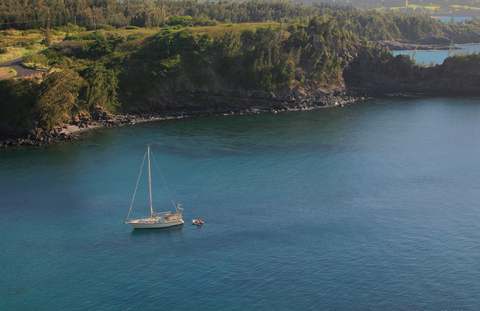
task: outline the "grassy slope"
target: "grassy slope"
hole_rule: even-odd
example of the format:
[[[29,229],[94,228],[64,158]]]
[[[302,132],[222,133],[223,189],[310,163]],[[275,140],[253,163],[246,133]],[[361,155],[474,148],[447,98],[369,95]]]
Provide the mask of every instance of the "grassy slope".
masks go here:
[[[255,30],[259,28],[279,28],[281,24],[274,22],[265,22],[261,23],[252,23],[230,24],[221,24],[214,26],[206,26],[194,27],[187,29],[194,34],[198,34],[199,35],[203,34],[207,34],[213,37],[220,36],[227,32],[232,32],[237,33],[248,30]]]
[[[25,31],[11,30],[0,31],[0,47],[6,48],[6,53],[0,54],[0,64],[19,58],[22,58],[34,54],[39,53],[47,48],[42,42],[44,35],[38,30]],[[231,32],[238,33],[247,30],[254,30],[260,28],[266,28],[270,27],[275,28],[281,27],[279,23],[271,22],[265,22],[263,23],[222,24],[211,26],[183,27],[169,27],[175,31],[189,31],[197,35],[207,34],[214,37],[219,36],[227,32]],[[141,41],[160,32],[163,28],[135,28],[131,29],[119,28],[121,29],[103,30],[97,30],[107,36],[112,35],[127,38],[133,37],[134,42],[141,44]],[[53,43],[57,43],[63,41],[67,35],[77,37],[69,42],[90,41],[87,39],[94,31],[84,31],[67,33],[53,30],[52,35]]]
[[[124,37],[135,36],[136,39],[144,39],[156,34],[162,30],[167,28],[176,31],[188,31],[194,34],[202,35],[203,34],[207,34],[214,37],[219,36],[227,32],[239,33],[246,30],[254,30],[260,28],[270,28],[268,27],[276,28],[280,27],[280,23],[272,22],[260,22],[256,23],[242,23],[236,24],[226,23],[213,26],[204,26],[184,27],[176,26],[178,27],[150,28],[143,28],[127,29],[123,28],[108,30],[97,30],[107,36],[114,35]],[[95,31],[83,31],[76,33],[69,34],[79,37],[77,38],[86,38]]]
[[[0,47],[5,48],[7,52],[0,54],[0,63],[4,63],[15,59],[25,57],[25,56],[37,53],[47,48],[42,42],[45,36],[38,30],[23,31],[13,30],[0,31]],[[52,41],[57,42],[62,41],[65,36],[65,33],[55,32],[52,35]]]
[[[126,29],[123,28],[110,30],[100,30],[107,35],[111,34],[116,35],[127,37],[130,35],[135,35],[139,37],[147,37],[155,34],[164,29],[168,28],[180,31],[186,30],[196,34],[208,34],[213,36],[220,35],[226,32],[232,31],[233,32],[239,32],[247,30],[254,30],[260,28],[265,28],[272,27],[276,28],[280,26],[280,24],[275,22],[260,22],[256,23],[237,23],[239,24],[224,23],[212,26],[176,27],[154,28],[148,28]],[[79,35],[84,36],[89,34],[94,31],[87,31],[79,33]]]

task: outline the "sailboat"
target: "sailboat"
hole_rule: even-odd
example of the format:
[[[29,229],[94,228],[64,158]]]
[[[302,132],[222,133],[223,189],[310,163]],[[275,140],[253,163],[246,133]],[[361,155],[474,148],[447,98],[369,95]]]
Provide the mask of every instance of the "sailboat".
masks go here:
[[[133,195],[129,211],[125,223],[131,225],[135,229],[142,229],[165,228],[182,225],[184,224],[183,215],[183,209],[180,203],[174,203],[175,211],[156,212],[153,207],[152,186],[151,161],[151,153],[150,146],[147,146],[147,150],[144,156]],[[143,167],[145,162],[145,158],[147,158],[148,168],[148,196],[150,215],[143,218],[129,219],[133,206],[141,177],[143,173]]]

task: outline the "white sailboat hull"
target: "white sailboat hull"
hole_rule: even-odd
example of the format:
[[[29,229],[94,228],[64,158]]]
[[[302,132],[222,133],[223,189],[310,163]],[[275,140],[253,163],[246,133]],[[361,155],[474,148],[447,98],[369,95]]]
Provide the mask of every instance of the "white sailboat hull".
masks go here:
[[[182,225],[185,223],[181,215],[177,214],[170,214],[165,217],[153,217],[138,219],[133,219],[126,222],[126,223],[131,225],[135,229],[150,229],[165,228]]]
[[[132,227],[134,229],[152,229],[165,228],[182,225],[184,224],[184,223],[183,219],[182,221],[179,221],[167,223],[129,223]]]

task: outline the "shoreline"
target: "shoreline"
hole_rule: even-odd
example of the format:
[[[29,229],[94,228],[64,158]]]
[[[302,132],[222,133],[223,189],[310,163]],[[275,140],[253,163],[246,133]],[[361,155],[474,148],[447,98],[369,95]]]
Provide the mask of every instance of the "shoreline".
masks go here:
[[[300,101],[285,101],[283,106],[275,105],[268,106],[262,105],[251,105],[250,107],[236,110],[216,110],[194,111],[188,113],[184,111],[180,112],[149,113],[104,115],[101,120],[85,121],[74,123],[65,124],[54,129],[48,132],[38,128],[33,130],[28,134],[21,136],[6,138],[0,138],[0,152],[9,148],[24,147],[42,147],[54,144],[70,142],[78,140],[86,133],[99,129],[116,128],[126,126],[133,126],[144,123],[166,121],[179,120],[199,117],[218,116],[239,116],[265,114],[267,113],[274,114],[293,112],[305,112],[323,109],[338,108],[362,103],[369,100],[379,98],[419,98],[432,97],[432,94],[421,92],[406,92],[384,93],[375,94],[361,95],[329,95],[319,100],[307,103]],[[368,94],[360,89],[357,94]],[[462,97],[463,95],[454,96],[449,95],[453,97]],[[438,93],[436,97],[443,97]]]
[[[326,101],[315,104],[311,104],[305,105],[301,103],[293,104],[289,103],[282,108],[261,106],[252,106],[251,108],[234,111],[227,110],[223,111],[213,111],[193,112],[189,113],[183,112],[172,113],[124,114],[119,114],[111,115],[100,120],[95,120],[86,122],[65,124],[54,129],[48,132],[38,129],[32,130],[28,135],[0,140],[0,150],[24,146],[29,147],[40,147],[58,143],[69,142],[79,140],[83,134],[99,129],[123,127],[124,126],[132,126],[143,123],[185,119],[197,117],[216,116],[231,116],[254,115],[266,113],[271,113],[276,114],[289,112],[310,111],[330,108],[343,107],[363,102],[369,98],[364,97],[348,96],[334,96],[331,98],[326,98]]]
[[[435,50],[439,51],[444,50],[457,50],[461,49],[454,43],[426,43],[406,42],[391,40],[386,40],[378,42],[380,45],[385,47],[392,51],[413,50]]]

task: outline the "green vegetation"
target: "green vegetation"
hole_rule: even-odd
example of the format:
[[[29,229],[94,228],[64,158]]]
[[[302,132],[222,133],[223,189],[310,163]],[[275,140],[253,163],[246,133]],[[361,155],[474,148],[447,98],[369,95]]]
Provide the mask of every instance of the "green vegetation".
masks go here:
[[[79,75],[75,72],[67,69],[60,71],[54,72],[45,79],[40,86],[37,96],[37,100],[35,108],[37,115],[38,125],[43,128],[47,129],[51,129],[60,123],[70,119],[70,114],[74,106],[79,102],[78,97],[83,81]]]
[[[423,15],[409,15],[389,12],[363,11],[351,8],[340,8],[322,5],[303,5],[282,1],[206,2],[166,0],[159,2],[149,0],[121,2],[110,0],[90,0],[20,2],[11,0],[7,10],[0,10],[0,20],[4,24],[18,29],[0,31],[0,62],[22,57],[24,66],[49,71],[45,79],[30,81],[0,81],[0,132],[24,132],[38,126],[48,130],[80,116],[93,115],[97,108],[110,112],[142,112],[179,111],[189,105],[181,99],[189,94],[215,94],[241,97],[245,94],[261,94],[276,97],[286,96],[297,91],[307,93],[317,90],[341,89],[345,84],[344,73],[349,72],[350,81],[355,80],[347,69],[356,67],[368,72],[371,66],[379,65],[379,69],[394,68],[403,76],[418,69],[411,64],[405,64],[405,59],[388,59],[387,53],[371,42],[383,40],[402,40],[420,42],[431,39],[457,42],[480,41],[480,23],[476,21],[458,25],[441,23]],[[385,61],[376,64],[375,58]]]
[[[118,79],[115,71],[107,69],[103,64],[95,64],[87,68],[84,72],[84,76],[87,84],[84,109],[92,112],[97,105],[102,107],[108,111],[115,111],[118,107],[119,104],[117,98]]]
[[[121,75],[121,89],[123,101],[128,109],[142,109],[142,103],[149,105],[147,98],[156,94],[175,96],[176,93],[198,91],[214,93],[229,90],[236,90],[240,91],[257,90],[269,92],[282,92],[297,84],[326,85],[334,85],[340,82],[342,69],[355,53],[355,40],[351,34],[335,26],[335,21],[331,19],[313,19],[307,26],[292,25],[284,29],[259,27],[255,31],[247,30],[237,33],[228,31],[221,36],[211,36],[203,32],[197,33],[186,30],[180,31],[164,30],[151,39],[138,51],[129,58]]]
[[[23,31],[10,29],[0,32],[0,64],[39,53],[47,48],[45,36],[45,32],[38,30],[27,30]],[[48,36],[50,43],[57,43],[62,41],[65,35],[66,34],[60,31],[56,31]]]
[[[275,22],[259,22],[257,23],[247,23],[233,24],[229,23],[225,24],[219,24],[215,26],[203,26],[191,28],[188,29],[188,33],[189,32],[196,35],[207,35],[211,37],[216,38],[220,37],[226,34],[226,33],[239,34],[244,31],[255,31],[258,29],[265,29],[269,28],[274,29],[280,29],[282,24]],[[186,29],[180,28],[178,29],[169,29],[169,31],[183,31]]]
[[[48,58],[43,54],[39,53],[37,54],[31,54],[24,57],[23,60],[22,65],[27,68],[36,69],[41,69],[45,70],[49,69],[48,64]]]
[[[115,74],[109,69],[88,66],[83,76],[73,70],[66,68],[59,69],[50,73],[42,82],[26,80],[0,80],[0,100],[0,132],[12,133],[17,132],[21,133],[29,130],[37,126],[49,130],[62,123],[68,121],[73,117],[80,114],[93,112],[96,105],[102,105],[112,111],[116,108],[116,91]]]
[[[393,39],[418,40],[425,36],[442,36],[457,42],[456,34],[468,32],[471,39],[476,32],[476,40],[480,41],[479,31],[480,26],[477,22],[466,25],[446,25],[425,15],[417,14],[404,14],[392,12],[364,11],[351,8],[326,5],[304,5],[288,1],[280,0],[257,1],[253,0],[237,1],[230,0],[224,1],[133,0],[125,1],[108,0],[34,1],[5,0],[6,4],[0,11],[0,27],[22,29],[38,28],[43,30],[43,42],[55,41],[56,32],[46,31],[51,27],[67,33],[77,33],[83,28],[94,30],[109,30],[122,27],[164,27],[168,26],[181,27],[212,26],[221,23],[296,22],[305,24],[314,17],[323,16],[333,16],[340,26],[370,40],[389,40]],[[409,7],[413,10],[421,7],[428,11],[435,10],[444,3],[429,3],[410,1]],[[374,7],[375,0],[365,0],[355,4],[365,3],[367,7]],[[456,8],[472,6],[468,3],[458,2]],[[404,1],[397,0],[394,4],[389,6],[404,6]],[[382,1],[388,8],[387,2]]]
[[[0,54],[0,64],[3,63],[17,59],[18,59],[31,54],[34,53],[39,50],[41,50],[36,47],[31,49],[20,47],[4,47],[5,51],[5,52]]]
[[[0,82],[0,114],[5,118],[0,120],[0,132],[8,133],[23,132],[27,131],[33,127],[39,127],[49,130],[79,114],[93,112],[97,104],[109,111],[115,111],[117,104],[117,92],[116,74],[113,69],[104,67],[103,62],[97,63],[98,57],[91,54],[93,50],[98,52],[103,48],[110,52],[109,47],[116,44],[114,40],[107,40],[103,36],[95,34],[95,40],[89,41],[79,53],[87,59],[71,58],[62,53],[61,48],[53,47],[42,54],[37,54],[26,58],[24,62],[33,63],[37,66],[40,62],[44,66],[52,67],[51,71],[43,81],[6,80]],[[104,41],[109,42],[106,46]]]
[[[194,18],[191,16],[188,15],[184,16],[170,16],[166,22],[167,25],[172,26],[182,26],[186,27],[191,26],[189,27],[196,26],[212,26],[218,24],[214,21],[207,18]]]
[[[320,14],[319,9],[313,6],[298,5],[288,1],[199,1],[187,0],[183,1],[169,0],[136,0],[122,1],[110,0],[30,1],[4,0],[0,12],[0,27],[23,29],[56,27],[72,24],[96,30],[127,26],[150,27],[156,27],[168,25],[194,26],[199,25],[210,25],[216,22],[228,22],[235,23],[246,22],[279,21],[308,18]]]
[[[92,113],[97,105],[108,111],[150,111],[156,107],[147,107],[143,99],[161,90],[164,97],[173,96],[178,92],[264,91],[282,93],[298,85],[325,86],[341,84],[341,70],[355,54],[356,46],[359,42],[355,35],[338,27],[334,18],[326,16],[318,19],[313,19],[307,24],[282,25],[277,23],[218,24],[214,26],[185,27],[173,26],[158,30],[147,31],[143,29],[120,29],[70,33],[64,41],[53,45],[41,53],[26,58],[25,62],[39,64],[52,69],[52,73],[43,81],[29,83],[33,93],[34,103],[19,98],[12,101],[2,99],[5,111],[9,111],[11,105],[20,105],[33,110],[29,115],[30,121],[24,123],[12,122],[21,126],[32,125],[50,129],[83,113]],[[19,82],[3,84],[4,89],[27,86]],[[16,93],[14,89],[4,94]]]

